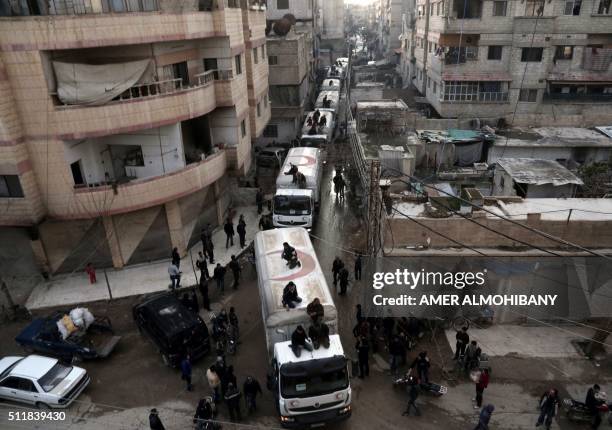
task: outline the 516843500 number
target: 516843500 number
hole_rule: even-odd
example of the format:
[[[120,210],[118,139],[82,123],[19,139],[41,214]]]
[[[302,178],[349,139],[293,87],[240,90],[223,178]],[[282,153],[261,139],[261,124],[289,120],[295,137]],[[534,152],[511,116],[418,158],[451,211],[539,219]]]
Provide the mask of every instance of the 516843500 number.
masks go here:
[[[8,421],[62,421],[66,419],[66,412],[62,411],[24,411],[14,412],[10,411],[12,412],[8,412]]]

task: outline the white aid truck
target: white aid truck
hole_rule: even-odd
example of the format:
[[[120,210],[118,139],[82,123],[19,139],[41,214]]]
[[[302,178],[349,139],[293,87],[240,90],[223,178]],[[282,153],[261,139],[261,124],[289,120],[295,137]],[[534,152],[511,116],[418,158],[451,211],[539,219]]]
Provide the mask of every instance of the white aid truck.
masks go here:
[[[315,111],[307,112],[305,121],[302,130],[302,135],[300,141],[300,146],[306,147],[323,148],[332,143],[335,126],[335,116],[333,112],[328,110],[319,110],[319,116],[315,125]],[[321,120],[323,117],[326,119],[322,124]]]
[[[290,150],[279,173],[276,183],[276,191],[273,201],[273,226],[278,227],[300,226],[306,228],[313,228],[315,209],[319,206],[322,171],[322,157],[321,150],[314,148],[298,147]],[[290,171],[292,165],[297,167],[299,173],[304,174],[304,183],[295,182],[292,174],[285,174]]]
[[[351,415],[351,391],[347,362],[337,330],[337,311],[307,231],[302,228],[291,228],[262,231],[255,236],[255,248],[259,290],[270,365],[268,387],[272,390],[282,426],[286,428],[311,428],[346,419]],[[290,348],[291,336],[297,326],[302,325],[307,332],[311,321],[305,308],[315,298],[319,298],[324,310],[324,321],[330,329],[330,348],[321,347],[311,352],[303,350],[298,358]],[[303,300],[293,309],[287,310],[282,304],[283,289],[291,281],[296,284],[299,297]],[[281,256],[285,241],[296,249],[301,266],[290,270]]]

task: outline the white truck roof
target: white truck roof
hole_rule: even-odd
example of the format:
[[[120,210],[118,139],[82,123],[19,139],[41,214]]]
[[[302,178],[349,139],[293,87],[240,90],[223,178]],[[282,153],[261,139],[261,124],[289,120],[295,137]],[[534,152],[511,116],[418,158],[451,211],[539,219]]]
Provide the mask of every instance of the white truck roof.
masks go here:
[[[328,90],[320,92],[315,103],[315,108],[322,110],[329,110],[334,112],[337,110],[339,101],[339,92],[332,90]],[[323,107],[323,100],[326,95],[330,103],[330,107],[326,108]]]
[[[322,83],[320,88],[323,92],[323,90],[327,90],[340,91],[341,84],[339,79],[331,78],[325,78]]]
[[[314,111],[307,113],[306,118],[303,125],[302,132],[302,139],[307,138],[324,138],[331,139],[331,133],[333,129],[334,123],[334,114],[329,110],[323,110],[319,109],[320,116],[325,116],[327,121],[325,126],[321,127],[321,126],[318,127],[318,131],[315,135],[310,135],[309,132],[312,126],[307,125],[308,118],[310,118],[314,115]]]
[[[291,341],[279,342],[274,345],[274,357],[276,358],[279,365],[291,362],[295,363],[299,362],[308,361],[315,359],[319,359],[330,358],[336,356],[345,356],[341,342],[340,337],[338,334],[329,336],[330,342],[330,348],[325,348],[321,347],[318,349],[312,351],[302,350],[300,357],[296,357],[291,348],[290,349]]]
[[[309,189],[294,189],[284,188],[280,188],[276,190],[275,196],[299,196],[312,197],[313,193],[313,190]]]
[[[255,244],[257,271],[264,323],[267,329],[299,324],[307,324],[310,320],[306,312],[307,305],[315,298],[319,298],[324,308],[324,321],[337,321],[337,313],[332,296],[314,250],[307,231],[303,228],[295,227],[276,229],[258,232],[255,237]],[[282,296],[284,288],[291,280],[296,284],[298,295],[302,298],[302,302],[294,309],[287,310],[282,304]],[[284,242],[287,242],[296,249],[301,266],[293,269],[287,268],[286,261],[281,258]],[[286,334],[291,337],[291,332]]]
[[[297,184],[293,183],[293,175],[284,175],[290,168],[290,164],[296,165],[299,171],[305,176],[307,189],[317,187],[317,181],[321,167],[321,150],[317,148],[299,147],[297,148],[292,148],[285,159],[281,170],[278,175],[276,183],[277,189],[284,188],[297,188]]]

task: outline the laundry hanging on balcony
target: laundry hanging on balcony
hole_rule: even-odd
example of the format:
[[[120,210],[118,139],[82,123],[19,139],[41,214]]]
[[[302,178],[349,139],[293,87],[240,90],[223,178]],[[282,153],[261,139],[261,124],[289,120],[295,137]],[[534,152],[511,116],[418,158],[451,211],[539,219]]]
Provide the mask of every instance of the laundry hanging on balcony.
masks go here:
[[[53,65],[57,83],[57,93],[61,103],[72,105],[102,105],[112,100],[139,82],[149,81],[151,73],[149,69],[150,59],[136,61],[98,65],[58,62],[54,60]]]

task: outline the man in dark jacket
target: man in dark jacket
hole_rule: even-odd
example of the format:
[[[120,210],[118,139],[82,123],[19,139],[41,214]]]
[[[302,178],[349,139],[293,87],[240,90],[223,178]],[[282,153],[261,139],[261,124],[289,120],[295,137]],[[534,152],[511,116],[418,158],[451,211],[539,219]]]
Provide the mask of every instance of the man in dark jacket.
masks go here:
[[[585,404],[593,416],[593,419],[591,425],[591,429],[598,429],[600,425],[602,420],[599,408],[602,402],[596,397],[600,391],[600,385],[596,384],[588,390],[585,401]]]
[[[365,376],[369,376],[369,343],[367,337],[363,336],[359,336],[357,342],[356,347],[358,354],[359,374],[359,378],[364,378]]]
[[[252,376],[248,376],[245,381],[243,385],[243,390],[245,397],[246,404],[248,412],[251,413],[255,412],[257,407],[256,402],[256,398],[258,394],[262,394],[262,390],[260,385],[258,381],[254,378]]]
[[[264,196],[263,192],[261,188],[259,188],[256,194],[256,202],[258,214],[261,214],[263,210]]]
[[[174,247],[171,254],[172,261],[172,265],[173,264],[177,266],[177,268],[180,268],[180,262],[181,260],[179,252],[177,247]]]
[[[344,264],[341,259],[337,256],[336,256],[333,262],[332,267],[333,279],[334,287],[338,286],[337,285],[338,277],[340,272],[343,267],[344,269]]]
[[[225,394],[224,399],[227,405],[230,416],[231,421],[241,420],[240,405],[240,398],[241,394],[237,387],[233,383],[229,383]]]
[[[475,430],[489,430],[489,423],[493,412],[495,408],[493,404],[489,404],[482,409],[479,417],[479,421],[477,425],[474,429]]]
[[[321,322],[313,323],[309,328],[308,335],[313,343],[314,349],[319,349],[320,345],[325,348],[329,348],[330,344],[329,333],[329,327],[325,323]]]
[[[181,374],[182,378],[187,384],[187,391],[193,391],[192,378],[192,367],[190,357],[188,353],[181,362]]]
[[[394,336],[389,345],[390,361],[390,369],[392,374],[396,374],[400,363],[404,362],[406,353],[405,347],[398,336]]]
[[[234,290],[238,287],[240,278],[241,270],[240,264],[239,263],[234,255],[231,255],[231,260],[229,264],[228,265],[232,272],[234,280],[233,287]]]
[[[224,231],[226,234],[226,249],[234,245],[233,241],[234,233],[235,235],[234,227],[233,223],[229,217],[224,225]]]
[[[454,357],[454,360],[457,360],[461,356],[465,355],[466,348],[470,341],[469,334],[467,333],[468,327],[462,327],[462,329],[456,333],[456,349]]]
[[[419,383],[417,379],[413,376],[409,376],[408,380],[408,384],[407,388],[409,396],[409,401],[406,408],[402,415],[405,416],[409,416],[411,408],[414,408],[416,416],[420,416],[421,413],[416,403],[416,401],[419,395]]]
[[[283,306],[290,308],[295,308],[297,304],[301,303],[302,301],[298,294],[296,284],[291,280],[284,288],[283,292],[282,301]]]
[[[324,310],[323,306],[320,302],[319,298],[314,298],[312,302],[307,305],[306,311],[310,318],[313,324],[316,324],[323,320],[324,314]]]
[[[356,282],[357,280],[361,280],[362,266],[362,258],[361,254],[357,254],[354,265],[355,278]]]
[[[422,351],[415,359],[411,365],[411,369],[414,369],[416,372],[420,383],[425,384],[429,382],[428,376],[429,374],[430,363],[429,358],[426,351]]]
[[[208,311],[211,311],[208,285],[208,281],[205,277],[201,277],[199,281],[199,286],[198,286],[200,293],[202,296],[202,307]]]
[[[196,261],[196,266],[200,271],[200,277],[205,277],[203,278],[210,279],[210,275],[208,270],[206,257],[202,251],[198,252],[198,257]]]
[[[300,357],[302,348],[309,351],[313,351],[313,348],[309,341],[308,343],[306,333],[304,329],[301,325],[298,325],[292,335],[291,340],[291,348],[296,357]]]
[[[546,430],[550,430],[552,423],[553,418],[556,414],[559,403],[559,399],[557,389],[552,388],[543,394],[540,400],[540,414],[536,424],[536,428],[537,427],[544,424],[546,429]]]
[[[206,421],[213,419],[213,410],[210,403],[205,399],[200,399],[196,411],[194,415],[193,422],[199,426],[198,428],[204,428],[203,426]]]
[[[238,225],[236,229],[239,236],[239,239],[241,248],[244,248],[246,245],[246,223],[244,219],[244,215],[240,215]]]
[[[159,417],[158,412],[158,411],[154,408],[150,410],[149,420],[150,428],[152,430],[165,430],[165,428],[162,423]]]
[[[214,270],[213,275],[213,276],[217,283],[217,287],[218,291],[222,294],[224,293],[224,277],[226,272],[226,268],[222,267],[220,263],[217,263],[217,265]]]
[[[340,271],[339,276],[340,287],[340,291],[339,294],[344,296],[347,292],[347,290],[349,282],[349,271],[345,268],[347,267],[343,267]]]

